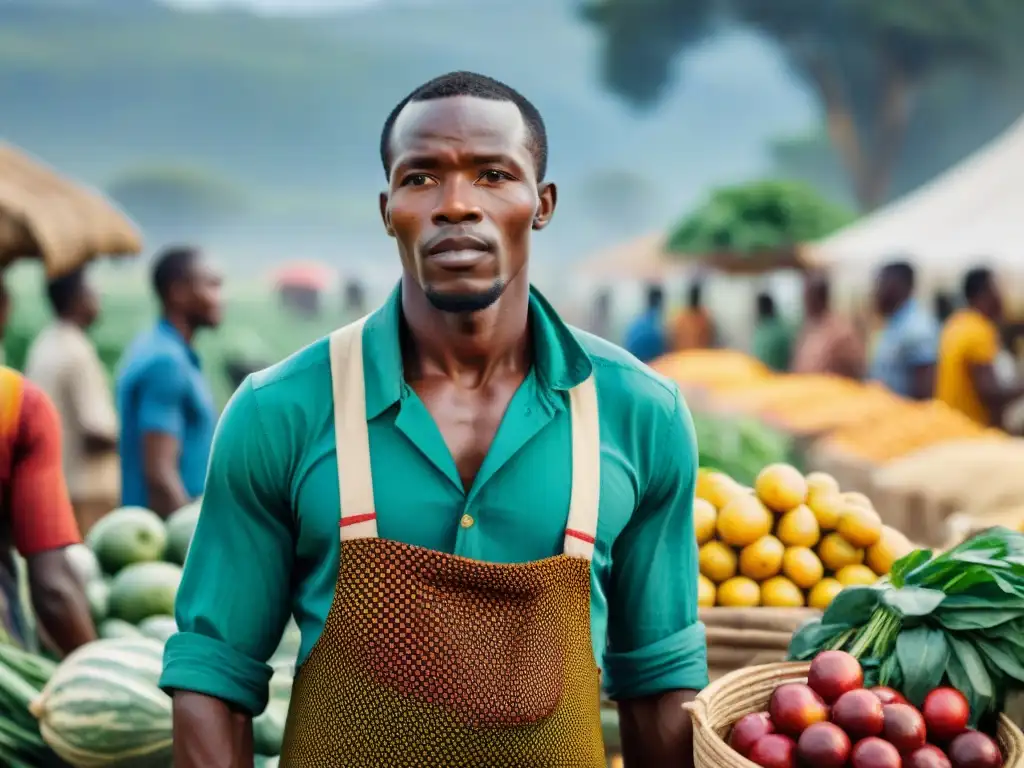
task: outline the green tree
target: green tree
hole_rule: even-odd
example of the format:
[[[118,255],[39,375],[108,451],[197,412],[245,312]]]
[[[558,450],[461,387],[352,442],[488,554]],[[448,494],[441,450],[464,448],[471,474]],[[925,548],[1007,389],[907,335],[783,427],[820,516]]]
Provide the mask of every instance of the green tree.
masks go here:
[[[604,37],[602,68],[605,85],[640,108],[652,105],[664,95],[675,59],[723,23],[738,23],[750,26],[778,44],[796,75],[814,92],[822,107],[827,133],[858,203],[867,211],[885,200],[915,112],[918,94],[935,79],[951,70],[973,69],[996,75],[1017,59],[1014,52],[1024,26],[1024,4],[1017,0],[707,0],[590,0],[583,14],[601,29]]]
[[[154,166],[134,169],[118,176],[105,191],[145,228],[160,231],[184,225],[196,231],[215,226],[247,211],[247,199],[243,192],[231,183],[203,169],[178,166]]]

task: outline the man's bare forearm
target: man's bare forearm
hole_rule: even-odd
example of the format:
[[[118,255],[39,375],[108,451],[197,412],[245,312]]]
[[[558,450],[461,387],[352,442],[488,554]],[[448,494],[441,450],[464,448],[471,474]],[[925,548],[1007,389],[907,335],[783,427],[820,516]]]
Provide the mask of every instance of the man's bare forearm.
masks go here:
[[[676,690],[644,698],[624,700],[618,703],[622,746],[625,768],[693,768],[693,738],[691,720],[682,705],[694,699],[696,692],[691,690]]]
[[[96,639],[96,631],[82,586],[71,567],[63,550],[54,550],[33,556],[28,561],[28,575],[32,602],[39,624],[62,655],[66,655],[83,645]]]
[[[192,692],[175,691],[173,702],[173,755],[175,768],[251,768],[254,758],[251,716],[218,699]]]
[[[150,508],[163,518],[165,518],[191,501],[180,478],[176,476],[163,476],[150,480],[147,484],[147,488]]]

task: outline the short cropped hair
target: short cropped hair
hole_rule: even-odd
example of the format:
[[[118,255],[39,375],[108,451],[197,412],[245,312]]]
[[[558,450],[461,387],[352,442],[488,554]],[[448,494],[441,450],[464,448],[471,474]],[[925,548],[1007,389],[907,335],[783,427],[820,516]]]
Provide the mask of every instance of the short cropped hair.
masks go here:
[[[993,274],[990,269],[981,267],[982,268],[973,268],[966,273],[963,284],[963,291],[965,299],[969,302],[971,302],[989,288],[993,279]]]
[[[515,104],[522,116],[529,132],[530,149],[533,156],[538,180],[543,180],[547,171],[548,145],[545,125],[539,111],[528,99],[511,87],[493,78],[467,71],[456,71],[439,76],[416,88],[396,105],[385,121],[380,138],[380,154],[386,177],[390,179],[391,141],[395,122],[405,106],[411,102],[420,102],[464,96],[497,101],[506,101]]]
[[[58,316],[64,316],[71,308],[73,303],[83,290],[85,286],[85,268],[80,268],[49,281],[47,285],[47,295],[54,313]]]
[[[155,260],[152,275],[152,282],[154,290],[161,301],[166,301],[173,285],[187,278],[194,263],[200,256],[200,250],[193,246],[176,245],[168,247],[159,253]]]

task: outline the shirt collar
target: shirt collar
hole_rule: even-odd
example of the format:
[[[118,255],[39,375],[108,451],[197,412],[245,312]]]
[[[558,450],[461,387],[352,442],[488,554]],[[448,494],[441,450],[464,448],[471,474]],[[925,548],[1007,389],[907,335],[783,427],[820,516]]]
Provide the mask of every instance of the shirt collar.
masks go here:
[[[161,318],[158,322],[157,327],[157,331],[166,338],[182,348],[187,354],[194,364],[199,368],[200,362],[199,356],[176,327],[165,318]]]
[[[890,317],[889,324],[897,324],[905,320],[917,312],[918,304],[916,298],[908,298]]]
[[[403,388],[403,370],[399,332],[401,321],[401,283],[392,292],[382,306],[368,317],[364,330],[364,364],[366,388],[366,410],[368,419],[375,418],[401,399]],[[557,391],[566,391],[586,380],[593,372],[593,362],[572,331],[560,318],[545,298],[531,286],[529,301],[530,320],[534,346],[534,364],[540,386]]]

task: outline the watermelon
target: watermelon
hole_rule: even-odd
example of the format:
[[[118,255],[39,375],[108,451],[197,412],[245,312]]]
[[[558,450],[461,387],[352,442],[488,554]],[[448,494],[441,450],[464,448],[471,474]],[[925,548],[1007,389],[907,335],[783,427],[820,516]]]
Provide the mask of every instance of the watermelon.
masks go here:
[[[81,583],[85,585],[102,577],[100,563],[90,548],[83,544],[75,544],[65,548],[64,552],[72,569],[76,574]]]
[[[172,759],[172,701],[158,686],[162,665],[163,645],[147,638],[100,640],[79,648],[65,659],[29,708],[38,720],[42,739],[61,759],[78,768],[144,768],[150,766],[170,766]]]
[[[133,625],[120,619],[108,618],[98,625],[97,632],[100,638],[105,639],[129,639],[142,637],[142,635],[139,629]]]
[[[143,620],[151,616],[162,615],[170,616],[174,614],[174,603],[182,572],[179,566],[164,562],[144,562],[130,565],[121,570],[111,582],[109,608],[110,615],[136,625]]]
[[[99,624],[107,618],[109,603],[109,585],[102,578],[98,578],[85,584],[85,594],[90,607],[90,610],[94,623]]]
[[[162,643],[166,642],[171,636],[177,633],[178,629],[175,619],[171,616],[167,615],[154,615],[145,619],[138,624],[138,629],[142,635],[158,641]]]
[[[167,535],[163,521],[155,512],[139,507],[123,507],[109,513],[95,524],[86,537],[86,543],[96,556],[104,572],[115,576],[122,568],[135,563],[157,561],[162,558],[166,549]]]
[[[172,513],[166,520],[167,544],[165,559],[176,564],[183,565],[198,521],[201,505],[201,498]]]

